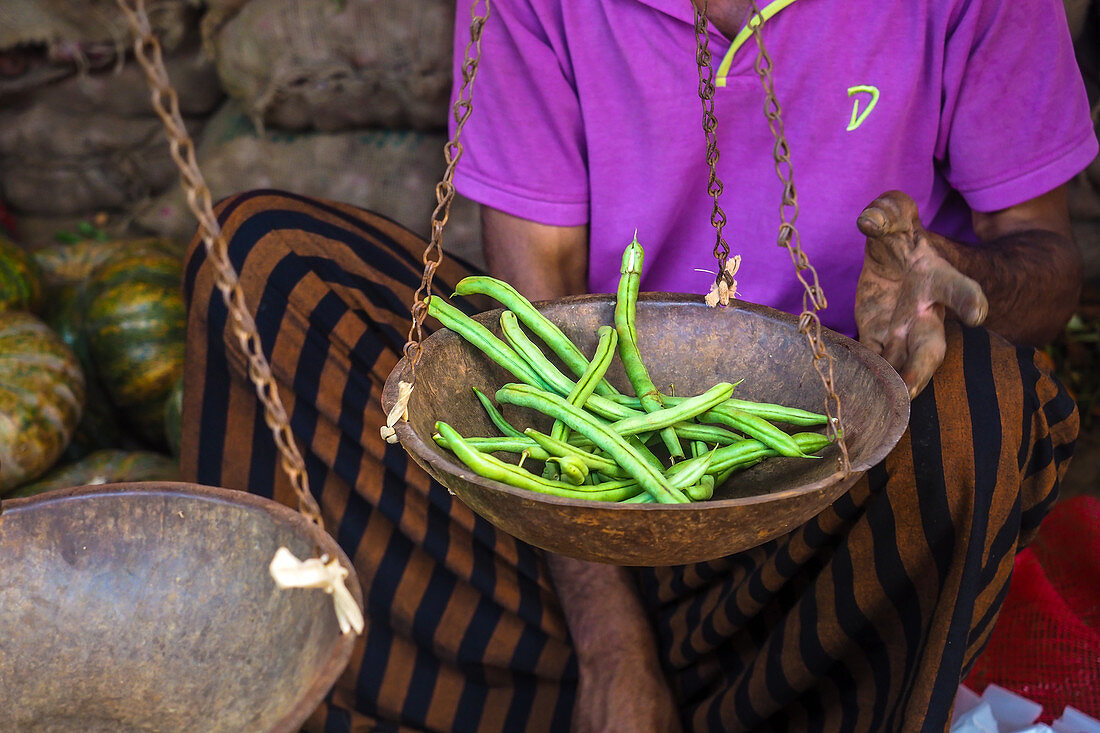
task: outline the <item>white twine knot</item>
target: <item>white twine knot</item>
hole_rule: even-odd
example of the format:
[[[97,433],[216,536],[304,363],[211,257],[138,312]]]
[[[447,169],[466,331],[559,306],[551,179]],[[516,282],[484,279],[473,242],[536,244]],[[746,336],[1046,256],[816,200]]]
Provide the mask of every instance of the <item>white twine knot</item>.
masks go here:
[[[409,382],[401,381],[398,386],[398,396],[387,416],[386,424],[380,428],[381,437],[388,443],[393,444],[398,442],[396,431],[393,426],[400,420],[408,421],[408,403],[410,399],[413,385]]]
[[[362,633],[364,626],[364,619],[361,609],[344,583],[349,571],[335,559],[329,561],[327,555],[302,561],[297,558],[285,547],[279,547],[269,566],[270,575],[280,589],[295,588],[318,588],[333,596],[336,615],[342,633],[346,634],[352,629],[358,634]]]
[[[739,268],[741,260],[741,255],[735,255],[726,261],[724,269],[733,285],[727,285],[725,279],[717,279],[704,299],[707,305],[711,307],[718,305],[725,307],[729,305],[730,298],[737,298],[737,281],[733,278]]]

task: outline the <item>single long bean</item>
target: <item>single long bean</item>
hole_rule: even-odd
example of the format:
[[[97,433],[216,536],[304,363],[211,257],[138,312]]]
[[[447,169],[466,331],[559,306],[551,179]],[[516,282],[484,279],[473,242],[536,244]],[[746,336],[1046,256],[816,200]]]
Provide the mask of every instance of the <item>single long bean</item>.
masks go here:
[[[740,431],[774,449],[781,455],[789,457],[800,457],[805,455],[790,435],[764,419],[746,412],[725,406],[719,406],[697,417],[700,422],[719,423]]]
[[[563,396],[567,395],[576,387],[575,383],[547,358],[535,343],[523,332],[518,319],[514,312],[506,310],[501,313],[500,320],[501,329],[506,341],[511,347],[536,374],[553,390]]]
[[[492,298],[516,314],[520,321],[545,343],[576,376],[582,375],[588,367],[589,362],[579,348],[562,332],[560,328],[534,307],[529,300],[504,281],[488,276],[469,276],[459,281],[454,292],[461,295],[481,294]],[[601,379],[595,388],[596,393],[606,396],[618,394],[617,390],[605,380]]]
[[[507,437],[468,437],[464,439],[470,446],[483,453],[493,453],[498,452],[519,454],[526,453],[532,458],[539,461],[546,461],[552,455],[528,437],[524,437],[519,439]],[[435,442],[442,447],[446,448],[450,447],[440,433],[435,433],[432,437]]]
[[[715,451],[713,450],[699,457],[686,460],[673,465],[665,475],[674,486],[685,488],[697,482],[708,473],[715,456]]]
[[[648,372],[638,348],[635,321],[636,304],[645,253],[636,236],[624,251],[620,272],[620,277],[614,313],[615,328],[619,336],[618,349],[627,377],[640,401],[642,408],[648,413],[662,409],[661,397]],[[682,446],[674,430],[666,426],[661,431],[662,440],[673,459],[685,457]]]
[[[679,436],[683,439],[697,441],[701,441],[705,443],[731,444],[744,440],[744,437],[732,431],[717,426],[686,422],[681,422],[673,426]]]
[[[612,362],[616,350],[618,337],[616,330],[609,326],[601,326],[598,330],[598,342],[593,357],[588,366],[577,381],[573,390],[568,394],[567,399],[571,404],[578,406],[584,406],[594,391],[597,385],[602,381],[607,370]],[[550,436],[558,440],[566,440],[568,436],[568,428],[559,421],[554,421]]]
[[[663,474],[655,470],[639,452],[605,424],[598,422],[580,409],[553,393],[526,385],[514,384],[502,387],[496,394],[496,401],[537,410],[555,419],[560,419],[572,429],[587,436],[646,490],[662,503],[684,503],[689,500],[682,492],[669,485]]]
[[[490,359],[506,370],[523,383],[544,388],[548,386],[538,375],[531,370],[515,351],[497,337],[488,329],[439,297],[429,297],[429,314],[435,317],[446,327],[450,329],[487,355]]]
[[[529,490],[571,499],[591,499],[607,501],[619,501],[636,495],[640,489],[639,483],[626,480],[598,484],[583,488],[558,481],[547,481],[516,466],[479,451],[469,445],[463,437],[447,423],[439,420],[434,427],[458,458],[479,476]]]
[[[692,419],[711,410],[718,405],[726,401],[733,390],[733,384],[723,382],[715,385],[704,393],[682,401],[674,407],[659,408],[644,415],[623,419],[612,424],[611,428],[622,436],[648,431],[661,430]]]
[[[730,398],[723,406],[743,411],[773,422],[777,422],[804,427],[808,427],[826,424],[828,420],[826,415],[796,408],[786,407],[779,404],[758,402],[734,398]],[[617,404],[634,409],[641,409],[641,404],[638,398],[626,395],[620,395],[613,399]],[[662,395],[662,402],[667,406],[674,406],[686,398],[681,397]]]
[[[735,467],[743,462],[781,454],[770,446],[756,439],[747,439],[737,444],[722,447],[715,450],[715,456],[711,468],[711,473],[719,473],[731,467]],[[820,450],[829,444],[829,437],[819,433],[805,432],[791,436],[793,441],[803,453],[798,457],[813,458],[812,454]]]

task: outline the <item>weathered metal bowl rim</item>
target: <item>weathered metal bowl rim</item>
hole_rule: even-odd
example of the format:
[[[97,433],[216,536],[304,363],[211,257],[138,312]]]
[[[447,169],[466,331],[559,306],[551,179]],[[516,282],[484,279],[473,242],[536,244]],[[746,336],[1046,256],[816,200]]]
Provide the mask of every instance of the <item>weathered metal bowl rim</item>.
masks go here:
[[[145,497],[168,496],[186,496],[212,503],[231,505],[260,511],[270,516],[273,520],[309,537],[321,552],[339,560],[349,571],[344,583],[361,608],[362,595],[356,572],[346,554],[328,533],[291,508],[273,500],[242,491],[185,482],[157,481],[102,484],[54,490],[28,497],[0,501],[0,522],[7,515],[101,497],[105,498],[138,495]],[[271,729],[270,733],[295,733],[322,702],[349,663],[356,641],[356,634],[350,633],[340,635],[329,658],[319,672],[313,683],[303,694],[299,700]]]
[[[839,470],[820,480],[791,489],[746,497],[718,499],[682,504],[630,504],[565,498],[523,489],[480,476],[458,461],[452,459],[433,442],[422,439],[407,421],[401,420],[393,427],[402,446],[443,474],[453,475],[473,483],[520,498],[563,507],[582,507],[594,511],[621,512],[645,512],[664,511],[693,513],[708,508],[748,507],[819,492],[843,484],[849,486],[870,468],[885,458],[908,428],[909,401],[906,393],[903,403],[897,394],[892,395],[892,407],[904,411],[907,418],[898,422],[876,450],[868,452],[861,461],[852,464],[847,474]],[[827,347],[840,347],[855,351],[878,378],[885,382],[893,381],[900,382],[900,377],[890,364],[858,342],[823,326],[822,333]],[[747,311],[797,328],[799,319],[791,314],[758,304],[735,300],[727,307]],[[707,307],[700,296],[682,293],[644,292],[639,295],[639,302],[654,301],[693,307]],[[383,391],[383,408],[387,413],[396,400],[398,383],[405,380],[409,370],[408,357],[403,357],[393,369]],[[576,303],[614,301],[615,296],[606,294],[570,296],[562,300]],[[503,309],[498,308],[478,314],[475,319],[486,323],[498,319]]]

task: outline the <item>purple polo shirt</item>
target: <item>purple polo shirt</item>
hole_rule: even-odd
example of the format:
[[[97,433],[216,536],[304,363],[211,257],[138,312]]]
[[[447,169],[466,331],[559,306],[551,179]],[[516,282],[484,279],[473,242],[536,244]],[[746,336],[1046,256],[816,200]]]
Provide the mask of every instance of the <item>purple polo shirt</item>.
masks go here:
[[[926,226],[949,236],[972,241],[969,210],[992,211],[1025,201],[1065,183],[1097,155],[1097,142],[1060,0],[777,0],[764,8],[763,38],[774,64],[774,80],[794,166],[802,246],[819,275],[830,306],[822,315],[826,326],[854,336],[853,300],[865,244],[854,222],[862,209],[884,190],[901,189],[916,199]],[[551,225],[590,225],[589,290],[614,292],[622,250],[636,231],[647,253],[643,290],[706,293],[713,281],[714,243],[690,0],[495,0],[483,37],[482,56],[455,181],[462,195],[516,216]],[[753,67],[757,45],[744,31],[732,43],[712,28],[710,43],[719,83],[715,96],[727,243],[743,259],[738,277],[740,298],[798,313],[803,293],[787,253],[776,246],[782,188],[773,163],[773,139],[763,113],[764,92]],[[457,15],[456,58],[461,60],[469,35],[469,2],[461,1]]]

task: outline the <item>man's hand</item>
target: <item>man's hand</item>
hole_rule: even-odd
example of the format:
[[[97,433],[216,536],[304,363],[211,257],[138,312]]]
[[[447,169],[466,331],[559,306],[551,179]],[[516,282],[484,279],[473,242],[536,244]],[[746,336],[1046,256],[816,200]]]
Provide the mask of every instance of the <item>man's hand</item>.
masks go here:
[[[547,560],[573,640],[579,668],[579,681],[571,728],[577,733],[678,733],[681,729],[677,707],[659,662],[654,634],[634,588],[633,582],[625,568],[594,563],[548,554]]]
[[[863,211],[858,220],[860,231],[867,236],[864,265],[857,286],[855,316],[861,342],[887,360],[899,373],[908,387],[911,399],[921,392],[942,362],[946,346],[944,330],[945,309],[951,309],[964,324],[974,326],[982,324],[988,312],[988,303],[978,283],[960,272],[941,255],[936,246],[944,238],[926,231],[921,224],[915,202],[903,192],[892,191],[882,195]]]

